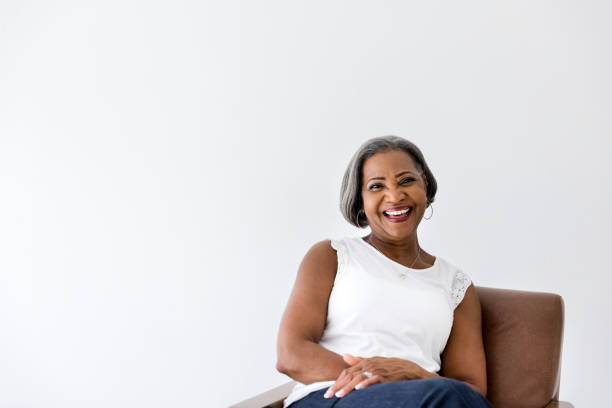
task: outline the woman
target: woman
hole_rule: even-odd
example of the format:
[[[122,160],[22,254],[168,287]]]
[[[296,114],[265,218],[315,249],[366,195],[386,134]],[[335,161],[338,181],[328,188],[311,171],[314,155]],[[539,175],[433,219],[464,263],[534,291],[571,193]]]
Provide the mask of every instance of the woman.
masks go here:
[[[319,242],[310,249],[300,266],[295,285],[282,320],[279,332],[277,369],[299,382],[284,403],[293,408],[327,407],[492,407],[486,399],[486,363],[481,331],[480,303],[469,277],[451,264],[428,253],[419,246],[417,228],[426,210],[435,199],[437,183],[418,147],[403,138],[388,136],[369,140],[355,153],[345,173],[341,190],[341,212],[350,223],[359,227],[370,226],[371,233],[364,237]]]

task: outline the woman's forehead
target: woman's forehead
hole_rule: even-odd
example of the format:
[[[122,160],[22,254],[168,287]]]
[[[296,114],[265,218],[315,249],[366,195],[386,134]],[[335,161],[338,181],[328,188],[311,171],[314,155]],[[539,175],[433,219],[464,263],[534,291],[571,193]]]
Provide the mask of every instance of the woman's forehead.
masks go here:
[[[369,176],[374,176],[374,173],[392,173],[404,171],[411,171],[418,174],[418,172],[413,159],[409,154],[403,151],[395,150],[390,150],[392,151],[379,152],[370,157],[364,162],[363,169],[363,173],[364,177]]]

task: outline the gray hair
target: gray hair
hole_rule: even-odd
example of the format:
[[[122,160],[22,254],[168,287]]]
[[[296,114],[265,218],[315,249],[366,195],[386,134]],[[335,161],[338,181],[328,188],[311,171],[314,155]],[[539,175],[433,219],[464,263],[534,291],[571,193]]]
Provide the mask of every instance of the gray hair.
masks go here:
[[[361,211],[363,207],[363,201],[361,196],[363,173],[363,164],[368,158],[381,151],[396,150],[404,151],[411,156],[419,173],[426,176],[426,193],[428,205],[434,202],[435,197],[437,190],[437,182],[427,164],[421,151],[416,145],[409,141],[400,137],[394,136],[382,136],[365,141],[353,156],[348,165],[343,177],[340,195],[340,209],[343,216],[349,223],[358,227],[363,228],[367,226],[368,222],[365,216]]]

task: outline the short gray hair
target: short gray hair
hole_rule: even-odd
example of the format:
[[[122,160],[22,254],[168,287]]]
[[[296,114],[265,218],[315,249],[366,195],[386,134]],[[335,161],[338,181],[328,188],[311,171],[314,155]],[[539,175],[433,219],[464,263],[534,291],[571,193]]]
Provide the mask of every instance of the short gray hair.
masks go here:
[[[421,151],[416,145],[409,141],[397,136],[382,136],[365,141],[353,156],[348,165],[343,177],[340,195],[340,209],[342,214],[347,221],[353,225],[364,229],[368,224],[365,214],[361,213],[363,206],[363,201],[361,196],[363,173],[363,164],[368,158],[381,151],[396,150],[404,151],[411,156],[417,169],[421,175],[425,175],[427,181],[426,186],[426,193],[428,205],[434,202],[435,197],[437,190],[437,182],[427,164]]]

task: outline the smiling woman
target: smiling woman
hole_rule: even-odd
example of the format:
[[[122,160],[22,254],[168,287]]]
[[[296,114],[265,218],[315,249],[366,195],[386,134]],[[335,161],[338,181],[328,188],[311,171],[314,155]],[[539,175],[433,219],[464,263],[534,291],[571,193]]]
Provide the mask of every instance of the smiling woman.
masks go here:
[[[277,369],[299,382],[283,405],[294,408],[325,407],[491,407],[486,398],[486,365],[481,330],[480,304],[470,279],[466,274],[440,257],[430,254],[419,246],[417,230],[426,210],[435,199],[437,183],[420,150],[412,143],[395,135],[368,140],[355,154],[344,175],[341,191],[341,211],[349,223],[362,228],[369,226],[371,232],[366,236],[319,242],[312,247],[303,260],[279,330]]]
[[[427,267],[433,265],[432,256],[420,249],[416,232],[425,210],[433,199],[427,196],[427,178],[419,167],[408,153],[402,150],[387,150],[369,157],[362,166],[363,180],[361,191],[361,208],[358,213],[370,227],[372,232],[367,238],[369,243],[399,263],[418,268]],[[430,172],[430,179],[435,181]]]

